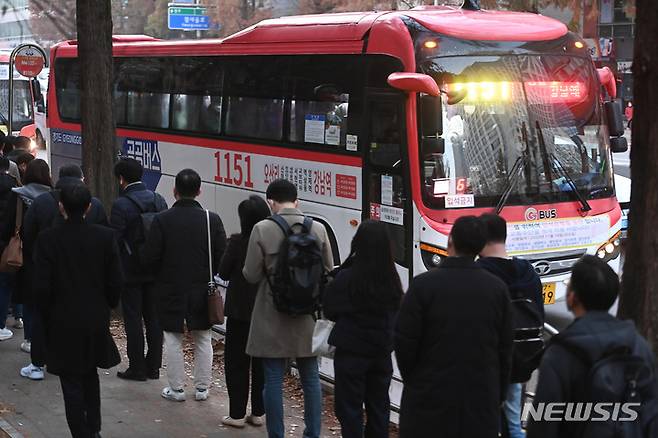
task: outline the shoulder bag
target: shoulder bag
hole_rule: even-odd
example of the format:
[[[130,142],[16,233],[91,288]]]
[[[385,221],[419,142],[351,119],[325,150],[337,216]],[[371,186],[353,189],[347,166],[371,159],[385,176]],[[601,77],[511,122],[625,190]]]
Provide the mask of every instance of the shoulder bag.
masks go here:
[[[7,273],[16,273],[23,265],[23,244],[20,232],[22,226],[23,214],[23,203],[20,197],[18,197],[16,211],[15,230],[13,235],[4,249],[0,258],[0,272]]]
[[[219,288],[214,279],[212,264],[212,252],[211,235],[209,211],[206,209],[207,236],[208,240],[209,268],[208,299],[208,314],[210,325],[223,324],[224,322],[224,303]]]

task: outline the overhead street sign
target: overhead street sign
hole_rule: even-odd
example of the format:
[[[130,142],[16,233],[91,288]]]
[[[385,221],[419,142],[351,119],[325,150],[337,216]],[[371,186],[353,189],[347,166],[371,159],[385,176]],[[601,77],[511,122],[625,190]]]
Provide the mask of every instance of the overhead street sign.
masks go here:
[[[207,15],[207,8],[203,6],[196,6],[192,5],[186,6],[170,6],[168,8],[168,28],[171,30],[208,30],[210,27],[210,20]]]

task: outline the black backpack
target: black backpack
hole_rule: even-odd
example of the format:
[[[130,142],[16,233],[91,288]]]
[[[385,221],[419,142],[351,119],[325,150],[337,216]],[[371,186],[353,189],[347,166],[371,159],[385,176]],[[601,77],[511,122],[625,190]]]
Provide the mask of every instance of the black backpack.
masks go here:
[[[658,388],[653,368],[641,357],[633,352],[630,347],[619,347],[606,351],[595,361],[580,347],[566,341],[557,335],[551,342],[562,346],[581,360],[589,370],[583,386],[584,391],[583,402],[606,402],[605,411],[611,415],[608,421],[585,421],[574,424],[578,429],[574,436],[581,438],[655,438],[658,431]],[[621,407],[625,403],[636,403],[630,409],[639,414],[635,421],[619,421],[620,418],[631,419],[629,413]],[[593,408],[591,415],[601,418],[601,414]],[[619,418],[612,418],[616,410]],[[619,404],[616,409],[611,403]]]
[[[321,245],[317,237],[311,231],[313,220],[308,217],[304,217],[303,223],[297,223],[292,226],[301,225],[301,230],[296,233],[283,217],[275,214],[268,218],[279,226],[284,233],[284,237],[279,250],[277,263],[273,274],[267,276],[276,309],[280,312],[293,316],[300,315],[314,314],[320,309],[321,295],[320,288],[324,273]]]
[[[135,204],[140,212],[137,218],[128,225],[127,236],[125,243],[126,250],[136,266],[140,265],[139,258],[154,219],[159,212],[157,205],[157,195],[154,191],[153,196],[153,202],[149,205],[145,205],[130,193],[122,195]]]
[[[508,286],[510,292],[512,312],[512,324],[514,335],[514,344],[512,362],[512,368],[510,382],[515,383],[523,383],[529,380],[533,371],[538,368],[544,347],[543,332],[544,319],[538,305],[526,297],[528,292],[513,284]]]

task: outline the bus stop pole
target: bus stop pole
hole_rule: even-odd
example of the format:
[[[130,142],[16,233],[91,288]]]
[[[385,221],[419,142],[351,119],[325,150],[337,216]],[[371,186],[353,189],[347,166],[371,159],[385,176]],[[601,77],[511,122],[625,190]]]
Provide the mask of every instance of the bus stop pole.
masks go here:
[[[13,76],[15,56],[17,51],[20,46],[19,46],[13,50],[10,56],[9,68],[8,89],[9,96],[8,101],[7,129],[7,135],[12,137],[13,133],[12,129],[13,121],[13,113],[14,97]]]

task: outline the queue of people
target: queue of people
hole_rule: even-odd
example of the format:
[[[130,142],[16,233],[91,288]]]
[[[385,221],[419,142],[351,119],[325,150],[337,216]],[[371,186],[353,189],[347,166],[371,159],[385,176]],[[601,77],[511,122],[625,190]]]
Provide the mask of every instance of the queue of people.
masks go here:
[[[171,209],[162,196],[148,189],[141,180],[143,169],[137,160],[122,158],[113,169],[121,191],[108,218],[100,201],[91,196],[78,165],[62,166],[54,186],[46,162],[36,159],[17,165],[20,180],[11,174],[8,157],[0,157],[0,240],[5,248],[12,236],[22,236],[24,263],[17,273],[0,273],[0,340],[12,337],[5,325],[10,301],[14,302],[15,321],[22,317],[25,340],[20,348],[30,353],[30,362],[19,374],[34,381],[44,379],[44,369],[60,378],[68,425],[74,437],[98,437],[101,429],[101,399],[97,368],[113,368],[121,361],[109,328],[110,310],[121,304],[128,351],[128,366],[116,376],[133,383],[159,379],[164,357],[167,383],[160,395],[173,403],[187,401],[183,351],[184,333],[189,331],[194,345],[194,401],[203,402],[210,396],[213,352],[208,299],[216,275],[229,282],[226,298],[225,371],[230,404],[221,423],[234,428],[265,425],[269,438],[284,438],[283,379],[293,358],[304,394],[304,438],[321,437],[322,399],[317,352],[313,346],[319,316],[335,322],[326,342],[334,347],[335,410],[344,438],[383,438],[389,436],[389,387],[393,377],[393,353],[404,383],[400,413],[400,437],[521,437],[522,385],[539,366],[539,383],[534,403],[569,403],[587,398],[590,369],[611,353],[632,355],[639,382],[646,431],[655,432],[654,410],[658,396],[653,355],[630,323],[622,322],[606,313],[618,295],[619,279],[607,264],[595,257],[585,257],[574,266],[566,300],[577,320],[545,348],[541,335],[544,315],[541,281],[529,262],[509,256],[506,250],[507,224],[499,215],[465,216],[454,222],[448,241],[448,255],[437,268],[413,278],[405,294],[395,263],[387,224],[366,219],[356,230],[348,257],[337,268],[326,228],[301,211],[295,185],[282,178],[269,184],[264,199],[254,194],[241,202],[237,210],[241,231],[227,238],[221,217],[200,205],[201,176],[190,168],[176,174]],[[528,437],[577,437],[583,436],[580,424],[531,421]]]

